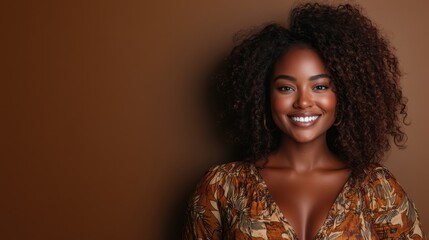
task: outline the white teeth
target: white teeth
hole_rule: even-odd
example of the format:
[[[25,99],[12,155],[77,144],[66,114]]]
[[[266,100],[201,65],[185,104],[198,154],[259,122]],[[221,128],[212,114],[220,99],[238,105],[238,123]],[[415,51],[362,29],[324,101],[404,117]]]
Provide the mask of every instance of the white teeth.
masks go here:
[[[320,116],[308,116],[306,117],[291,117],[293,121],[300,122],[310,122],[315,120]]]

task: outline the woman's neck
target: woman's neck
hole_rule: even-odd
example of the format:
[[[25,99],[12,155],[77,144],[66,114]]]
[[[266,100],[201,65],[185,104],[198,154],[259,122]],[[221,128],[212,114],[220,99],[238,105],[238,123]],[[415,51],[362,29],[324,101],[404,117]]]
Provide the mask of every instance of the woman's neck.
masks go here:
[[[269,160],[266,167],[281,168],[289,168],[298,172],[305,172],[314,170],[338,168],[344,167],[344,164],[340,161],[338,157],[329,150],[325,138],[320,138],[312,142],[304,143],[295,142],[288,138],[284,138],[279,148],[270,154],[268,158]]]

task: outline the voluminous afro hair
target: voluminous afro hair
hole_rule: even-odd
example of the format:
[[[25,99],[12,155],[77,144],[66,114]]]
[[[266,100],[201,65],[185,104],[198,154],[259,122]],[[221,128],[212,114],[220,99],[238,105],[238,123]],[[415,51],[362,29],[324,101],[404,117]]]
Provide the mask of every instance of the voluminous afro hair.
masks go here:
[[[265,157],[279,146],[281,132],[274,124],[271,116],[269,90],[271,76],[275,64],[280,57],[291,45],[303,43],[318,53],[324,62],[334,83],[337,100],[337,124],[329,129],[327,136],[328,145],[352,170],[355,174],[359,174],[371,163],[380,162],[386,151],[390,149],[391,141],[399,147],[403,147],[407,137],[401,128],[407,115],[406,108],[406,100],[403,96],[399,82],[401,75],[398,65],[398,61],[390,44],[368,18],[362,14],[360,8],[349,4],[336,6],[316,4],[302,4],[293,9],[291,13],[289,30],[277,24],[268,24],[260,31],[244,36],[225,61],[224,68],[216,75],[221,121],[234,147],[235,157],[248,161],[255,161]]]

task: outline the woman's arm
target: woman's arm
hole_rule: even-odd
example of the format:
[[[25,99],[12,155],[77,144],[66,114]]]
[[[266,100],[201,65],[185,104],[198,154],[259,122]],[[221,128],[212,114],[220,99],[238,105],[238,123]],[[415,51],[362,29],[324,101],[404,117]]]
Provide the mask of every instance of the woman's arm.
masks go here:
[[[198,185],[194,193],[189,202],[189,203],[185,218],[185,226],[183,234],[183,239],[189,240],[206,239],[222,239],[222,227],[219,206],[219,198],[221,194],[222,188],[219,188],[219,181],[221,181],[219,174],[217,174],[215,168],[209,170],[205,175]]]

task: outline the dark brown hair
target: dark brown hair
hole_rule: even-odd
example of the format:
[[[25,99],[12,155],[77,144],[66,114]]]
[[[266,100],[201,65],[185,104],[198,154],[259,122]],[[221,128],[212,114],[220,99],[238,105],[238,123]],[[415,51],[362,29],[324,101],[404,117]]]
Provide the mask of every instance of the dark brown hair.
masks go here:
[[[283,52],[293,45],[299,43],[304,44],[318,52],[327,67],[335,86],[337,101],[337,124],[328,130],[327,139],[330,149],[339,156],[356,174],[360,174],[368,164],[381,161],[385,152],[391,147],[390,138],[396,146],[403,147],[407,136],[401,129],[407,115],[406,104],[399,82],[401,76],[394,50],[370,20],[363,15],[359,7],[347,4],[336,6],[316,4],[304,4],[296,7],[291,12],[289,29],[273,23],[267,25],[255,33],[243,36],[226,60],[221,71],[216,75],[221,121],[234,147],[236,158],[252,161],[265,157],[279,146],[281,134],[271,119],[269,96],[269,80],[275,64]]]

